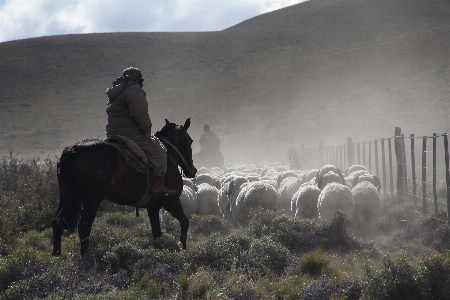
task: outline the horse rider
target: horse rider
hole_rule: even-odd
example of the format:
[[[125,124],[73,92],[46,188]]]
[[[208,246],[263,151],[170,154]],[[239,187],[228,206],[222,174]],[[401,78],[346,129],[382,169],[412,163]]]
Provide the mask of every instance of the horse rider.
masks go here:
[[[219,150],[220,144],[220,140],[217,134],[210,130],[210,126],[208,124],[204,125],[203,130],[204,131],[199,140],[199,142],[201,149],[210,150]]]
[[[151,191],[152,195],[169,194],[176,194],[176,191],[167,189],[164,185],[163,179],[167,168],[167,159],[166,148],[161,143],[158,138],[151,134],[152,123],[149,116],[148,109],[148,103],[146,99],[146,94],[143,88],[143,82],[142,73],[138,68],[130,67],[123,71],[123,74],[114,81],[112,86],[105,91],[108,97],[106,109],[108,120],[106,127],[106,133],[107,137],[117,135],[124,136],[135,142],[145,153],[149,162],[149,166],[152,170],[153,180]]]

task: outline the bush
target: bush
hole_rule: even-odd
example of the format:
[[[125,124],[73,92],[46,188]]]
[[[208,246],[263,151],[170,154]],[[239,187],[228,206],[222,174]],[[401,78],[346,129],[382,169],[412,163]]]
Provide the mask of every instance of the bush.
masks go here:
[[[317,277],[324,273],[324,271],[328,268],[330,264],[330,260],[329,260],[324,252],[318,248],[303,255],[300,260],[300,267],[302,272],[307,274],[313,277]]]
[[[187,292],[195,299],[203,298],[210,290],[215,288],[215,282],[214,278],[215,274],[202,269],[197,272],[189,277],[188,282],[188,287]]]
[[[7,246],[13,244],[14,238],[29,230],[37,230],[41,231],[47,228],[51,223],[55,215],[57,208],[59,199],[58,192],[58,186],[56,174],[56,164],[47,158],[42,164],[39,160],[29,160],[25,162],[10,154],[10,157],[4,157],[0,163],[0,212],[0,246],[0,252],[5,254],[12,250]]]
[[[190,223],[189,234],[192,235],[199,235],[208,236],[214,233],[219,233],[224,234],[228,233],[231,229],[230,223],[226,220],[220,217],[212,215],[197,215],[193,214],[190,219]]]
[[[288,260],[290,254],[288,249],[282,245],[278,243],[273,241],[270,237],[265,237],[253,240],[250,246],[247,259],[250,265],[257,268],[259,272],[265,275],[274,274],[280,275],[288,264]]]
[[[368,294],[368,299],[426,299],[428,291],[424,290],[422,284],[416,280],[414,267],[410,264],[408,258],[405,254],[401,254],[397,260],[393,261],[388,255],[383,258],[383,267],[381,270],[374,272],[368,270],[367,274],[369,279]]]

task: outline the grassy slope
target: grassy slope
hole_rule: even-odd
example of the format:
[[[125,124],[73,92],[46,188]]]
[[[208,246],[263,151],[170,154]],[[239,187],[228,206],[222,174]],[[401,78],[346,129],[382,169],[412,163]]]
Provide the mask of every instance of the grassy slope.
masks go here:
[[[313,0],[253,18],[221,32],[197,33],[115,33],[55,36],[0,43],[0,102],[4,108],[0,113],[0,151],[3,155],[11,148],[25,154],[45,156],[83,138],[103,136],[106,119],[104,108],[106,101],[104,91],[126,66],[136,66],[142,69],[146,80],[144,84],[150,104],[150,113],[156,130],[162,126],[165,117],[180,124],[188,117],[193,119],[192,137],[197,140],[206,122],[222,137],[223,150],[228,158],[247,158],[250,147],[253,160],[267,159],[272,154],[278,159],[284,159],[287,146],[314,146],[321,142],[334,145],[343,143],[348,135],[356,141],[365,141],[392,135],[395,126],[401,126],[404,132],[420,135],[450,131],[450,57],[447,52],[450,47],[450,5],[448,1]]]

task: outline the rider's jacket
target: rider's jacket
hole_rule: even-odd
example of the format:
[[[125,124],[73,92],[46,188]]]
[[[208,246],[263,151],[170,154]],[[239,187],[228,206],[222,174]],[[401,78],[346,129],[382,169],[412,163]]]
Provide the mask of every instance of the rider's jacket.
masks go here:
[[[199,140],[200,147],[204,149],[219,149],[220,145],[220,140],[216,133],[215,133],[211,131],[205,131],[201,136]]]
[[[115,135],[134,136],[145,136],[150,137],[152,124],[148,112],[148,104],[145,91],[134,81],[114,86],[108,89],[106,93],[108,96],[108,101],[106,109],[108,120],[106,127],[106,132],[107,136]]]

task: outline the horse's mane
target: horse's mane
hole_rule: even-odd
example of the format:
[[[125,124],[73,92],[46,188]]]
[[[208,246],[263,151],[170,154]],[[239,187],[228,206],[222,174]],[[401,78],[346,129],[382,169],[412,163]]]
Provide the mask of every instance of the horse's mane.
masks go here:
[[[79,148],[90,147],[99,145],[103,144],[104,145],[109,145],[104,140],[98,139],[87,139],[80,141],[73,144],[64,148],[63,153],[69,152],[73,152],[75,148]]]

